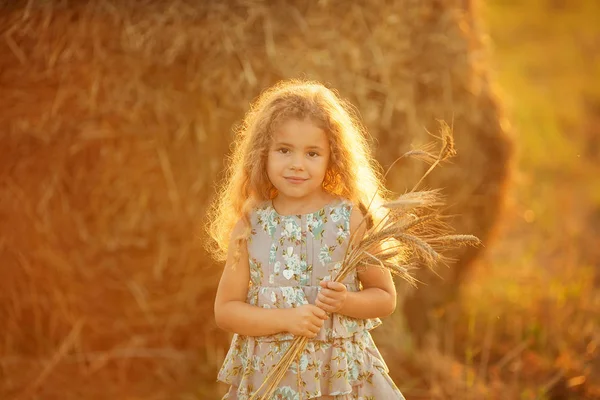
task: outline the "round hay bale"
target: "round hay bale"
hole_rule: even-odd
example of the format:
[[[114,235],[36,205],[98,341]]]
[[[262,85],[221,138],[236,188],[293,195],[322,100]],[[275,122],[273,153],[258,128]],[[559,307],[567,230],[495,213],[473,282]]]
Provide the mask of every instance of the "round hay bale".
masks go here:
[[[501,203],[510,147],[488,80],[476,13],[459,1],[345,2],[339,1],[263,3],[259,2],[133,1],[22,1],[3,3],[0,20],[4,41],[0,41],[0,151],[0,259],[0,326],[4,327],[0,344],[0,397],[36,395],[45,399],[216,397],[214,379],[229,340],[216,331],[212,319],[213,296],[220,269],[201,249],[203,215],[229,147],[232,129],[261,90],[283,78],[304,77],[323,81],[355,104],[376,141],[374,150],[384,167],[414,144],[429,142],[425,129],[434,132],[437,117],[453,123],[459,157],[430,178],[426,185],[446,188],[452,212],[461,215],[456,224],[459,231],[477,234],[487,243]],[[457,255],[445,281],[436,280],[416,292],[418,304],[431,304],[439,283],[449,287],[458,283],[479,251],[469,250]],[[415,183],[423,170],[420,166],[404,165],[393,170],[387,182],[399,192]]]

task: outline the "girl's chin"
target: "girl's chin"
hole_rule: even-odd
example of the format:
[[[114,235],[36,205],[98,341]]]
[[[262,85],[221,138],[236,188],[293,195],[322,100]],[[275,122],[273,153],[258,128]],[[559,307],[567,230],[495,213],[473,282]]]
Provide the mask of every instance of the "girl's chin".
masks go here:
[[[301,199],[299,198],[310,198],[313,193],[313,191],[309,191],[300,189],[294,190],[294,188],[290,188],[289,187],[282,189],[278,189],[279,194],[285,196],[285,197]]]

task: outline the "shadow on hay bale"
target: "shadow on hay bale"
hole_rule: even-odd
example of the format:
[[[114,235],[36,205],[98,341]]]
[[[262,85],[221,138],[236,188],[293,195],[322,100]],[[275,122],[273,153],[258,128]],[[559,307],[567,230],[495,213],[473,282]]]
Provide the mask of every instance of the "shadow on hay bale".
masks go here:
[[[6,40],[0,42],[0,127],[0,197],[0,326],[4,327],[0,344],[1,395],[37,394],[47,398],[101,398],[106,394],[162,397],[163,393],[185,393],[207,399],[215,392],[214,378],[228,338],[216,332],[212,319],[212,300],[220,269],[202,252],[200,226],[231,138],[231,125],[239,122],[249,103],[262,89],[282,78],[305,77],[325,82],[357,106],[368,129],[377,140],[376,153],[384,167],[414,144],[429,142],[424,127],[434,131],[436,117],[453,121],[459,157],[426,182],[433,187],[445,187],[460,231],[476,234],[486,242],[499,214],[510,149],[486,73],[485,56],[475,14],[459,1],[402,1],[372,6],[370,2],[289,2],[272,5],[242,2],[147,1],[141,9],[134,1],[99,1],[81,2],[16,1],[2,6],[0,26]],[[406,304],[411,325],[419,332],[427,330],[427,311],[450,300],[478,253],[467,249],[449,269],[410,296]],[[413,164],[393,170],[388,183],[393,190],[404,191],[423,172]]]

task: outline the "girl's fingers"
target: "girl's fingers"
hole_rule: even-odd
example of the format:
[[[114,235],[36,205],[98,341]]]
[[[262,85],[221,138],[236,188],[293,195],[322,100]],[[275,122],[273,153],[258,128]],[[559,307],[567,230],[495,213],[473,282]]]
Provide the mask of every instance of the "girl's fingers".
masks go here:
[[[315,306],[316,306],[318,310],[319,311],[312,314],[316,316],[320,319],[318,320],[325,320],[329,318],[325,309],[324,311],[324,306],[326,306],[324,303],[319,301],[319,299],[315,300]]]
[[[327,288],[338,292],[345,291],[346,289],[345,285],[339,282],[334,282],[330,281],[328,282],[327,283]]]
[[[318,306],[325,311],[329,313],[332,313],[337,311],[340,307],[339,308],[339,303],[334,301],[330,302],[325,302],[317,300],[318,302]]]
[[[319,307],[321,309],[325,311],[327,311],[324,309],[328,306],[324,302],[319,299],[318,298],[315,302],[315,305]]]
[[[330,305],[317,300],[316,303],[317,307],[318,306],[325,311],[330,313],[334,313],[339,308],[335,306],[337,305]]]
[[[326,312],[321,309],[315,301],[315,306],[312,310],[313,315],[318,317],[319,318],[324,320],[329,318],[326,313]]]
[[[327,305],[322,305],[322,309],[326,311],[327,312],[332,312],[332,307]]]
[[[329,281],[321,281],[320,284],[320,286],[324,288],[328,288],[332,290],[338,291],[343,290],[346,288],[345,285],[339,282]]]
[[[322,310],[318,310],[317,317],[324,320],[329,318],[328,317],[328,316],[326,312]]]
[[[320,293],[322,295],[327,297],[334,298],[339,296],[340,291],[336,291],[331,289],[322,289]]]
[[[320,300],[325,303],[329,304],[334,305],[342,300],[341,296],[332,295],[328,295],[324,293],[320,293],[317,297],[318,300]]]
[[[319,295],[316,299],[322,303],[330,305],[335,305],[333,304],[337,301],[336,300],[328,297]]]
[[[310,320],[311,327],[312,326],[318,326],[323,320],[315,315],[313,315],[313,316]]]
[[[327,308],[327,305],[318,299],[315,301],[315,305],[319,307],[321,309],[326,311],[325,308],[326,306]]]

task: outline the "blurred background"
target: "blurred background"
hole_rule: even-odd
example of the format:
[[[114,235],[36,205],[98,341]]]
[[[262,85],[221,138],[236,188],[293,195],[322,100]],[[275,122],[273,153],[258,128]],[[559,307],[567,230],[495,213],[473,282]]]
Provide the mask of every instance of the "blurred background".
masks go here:
[[[443,188],[457,232],[479,235],[485,247],[455,252],[455,262],[433,274],[419,273],[420,289],[411,291],[399,281],[399,309],[373,332],[395,381],[408,399],[600,399],[600,5],[597,0],[503,0],[290,1],[104,0],[74,1],[3,0],[0,11],[0,399],[220,399],[226,388],[215,380],[231,337],[214,326],[212,304],[222,265],[211,260],[203,249],[205,214],[223,170],[234,128],[259,92],[279,80],[293,77],[320,80],[354,104],[373,138],[372,151],[385,169],[404,151],[434,141],[439,119],[453,126],[458,156],[429,176],[425,186]],[[399,194],[413,187],[427,166],[411,161],[394,166],[385,184]]]

